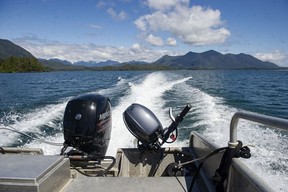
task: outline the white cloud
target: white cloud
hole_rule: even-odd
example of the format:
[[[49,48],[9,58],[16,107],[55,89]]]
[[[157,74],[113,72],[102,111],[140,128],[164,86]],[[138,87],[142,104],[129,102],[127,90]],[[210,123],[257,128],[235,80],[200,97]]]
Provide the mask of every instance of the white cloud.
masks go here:
[[[177,44],[176,40],[173,38],[169,37],[168,39],[167,37],[166,44],[167,45],[172,46],[176,46]]]
[[[108,7],[107,12],[112,18],[116,18],[117,16],[116,12],[113,8],[109,8]]]
[[[118,13],[118,18],[121,20],[125,20],[127,17],[127,15],[125,11],[120,11],[119,15]]]
[[[121,21],[126,19],[127,17],[127,13],[125,11],[121,11],[118,13],[112,8],[111,7],[107,9],[107,13],[115,20],[117,20]]]
[[[141,49],[141,47],[139,43],[136,43],[132,45],[131,49],[135,51],[140,51]]]
[[[13,42],[31,52],[35,57],[40,58],[46,59],[57,58],[63,60],[67,60],[71,62],[74,62],[82,60],[85,61],[96,61],[96,62],[108,60],[115,60],[121,62],[125,62],[135,60],[150,62],[154,61],[166,54],[171,55],[175,55],[175,53],[164,50],[156,50],[143,47],[137,43],[133,44],[130,48],[123,47],[107,46],[99,46],[93,43],[87,44],[71,44],[63,43],[55,41],[50,41],[33,36],[28,37],[13,39]]]
[[[98,1],[96,5],[97,8],[102,8],[106,6],[106,5],[105,1]]]
[[[155,9],[153,13],[151,14],[144,15],[138,18],[134,23],[139,30],[146,33],[157,32],[167,32],[177,37],[183,42],[187,44],[198,45],[203,45],[223,43],[230,35],[230,32],[223,25],[223,21],[221,21],[221,12],[218,10],[214,10],[209,8],[205,8],[200,6],[195,6],[189,7],[189,1],[183,0],[184,1],[178,0],[156,1],[148,0],[148,6]]]
[[[92,28],[97,29],[102,29],[102,26],[94,24],[92,24],[88,25]]]
[[[164,42],[163,44],[163,41],[161,37],[157,37],[151,34],[149,34],[146,39],[147,42],[154,46],[163,46]]]
[[[280,66],[284,66],[288,67],[288,56],[287,52],[286,54],[282,52],[279,50],[275,50],[275,51],[268,53],[258,53],[254,54],[255,57],[261,60],[266,61],[272,62],[276,64],[279,64]]]
[[[147,0],[147,3],[150,8],[158,10],[166,10],[176,6],[176,5],[181,4],[187,5],[189,4],[189,0],[156,0],[158,1],[152,0]]]

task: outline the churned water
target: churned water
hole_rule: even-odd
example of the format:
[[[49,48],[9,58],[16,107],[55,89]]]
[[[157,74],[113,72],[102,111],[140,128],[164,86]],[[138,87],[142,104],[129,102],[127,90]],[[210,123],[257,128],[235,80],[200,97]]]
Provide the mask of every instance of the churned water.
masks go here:
[[[192,104],[192,108],[179,127],[179,139],[172,145],[183,146],[187,145],[190,131],[197,131],[220,146],[226,146],[229,139],[229,126],[232,115],[239,110],[245,110],[288,119],[288,71],[227,71],[222,71],[134,71],[94,72],[90,71],[78,72],[25,73],[9,74],[0,74],[0,128],[14,128],[20,131],[49,141],[63,143],[62,120],[66,104],[72,97],[86,93],[97,93],[109,97],[112,103],[112,121],[113,125],[110,143],[108,150],[108,155],[114,155],[118,147],[134,147],[134,139],[123,123],[122,114],[131,103],[139,103],[151,109],[162,123],[164,127],[170,124],[168,113],[169,108],[173,108],[174,114],[178,114],[186,104]],[[243,160],[246,165],[252,169],[263,179],[277,191],[287,191],[288,181],[288,133],[245,121],[240,121],[237,138],[245,144],[252,144],[256,146],[251,148],[252,157],[247,160]],[[43,149],[45,154],[59,154],[61,147],[53,146],[30,139],[13,132],[0,129],[0,146],[12,146],[39,147]]]

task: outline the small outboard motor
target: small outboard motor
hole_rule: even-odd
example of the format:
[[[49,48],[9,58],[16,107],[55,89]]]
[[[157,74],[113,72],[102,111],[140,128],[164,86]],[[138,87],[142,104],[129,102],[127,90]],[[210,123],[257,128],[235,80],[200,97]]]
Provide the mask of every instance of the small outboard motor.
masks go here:
[[[178,114],[175,118],[172,113],[172,108],[169,114],[172,121],[170,125],[166,128],[164,130],[158,118],[154,114],[154,113],[144,106],[134,103],[127,108],[123,113],[123,117],[125,124],[128,129],[138,140],[138,148],[143,151],[148,150],[158,150],[165,143],[172,143],[177,139],[178,133],[177,127],[181,123],[185,116],[191,108],[191,105],[186,105],[179,115]],[[174,131],[176,132],[176,136],[174,135]],[[168,141],[169,137],[172,141]]]
[[[135,103],[131,105],[124,111],[123,116],[124,122],[129,131],[143,144],[147,146],[153,144],[157,144],[158,142],[159,137],[162,133],[163,132],[163,128],[160,122],[153,112],[144,106]]]
[[[74,147],[79,151],[91,155],[100,157],[104,157],[106,153],[109,144],[111,133],[112,122],[111,115],[111,105],[109,99],[103,96],[96,94],[84,94],[71,99],[68,103],[65,110],[63,123],[64,129],[64,138],[65,140],[64,145]]]

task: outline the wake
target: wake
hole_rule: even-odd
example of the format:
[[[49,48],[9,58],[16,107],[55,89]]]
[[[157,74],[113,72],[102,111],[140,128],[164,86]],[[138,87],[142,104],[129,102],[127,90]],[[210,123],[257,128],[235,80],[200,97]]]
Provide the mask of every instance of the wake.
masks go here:
[[[115,155],[117,148],[135,147],[134,141],[135,139],[132,135],[127,129],[123,121],[122,113],[133,103],[138,103],[145,106],[151,110],[158,118],[162,123],[170,123],[170,119],[168,117],[168,108],[166,112],[164,108],[166,102],[163,98],[164,94],[168,91],[172,89],[175,85],[183,83],[190,79],[191,77],[184,78],[173,80],[168,80],[165,75],[161,72],[154,72],[146,76],[140,81],[135,81],[129,82],[129,93],[120,99],[119,104],[112,109],[112,119],[113,125],[111,138],[107,153],[109,155]]]

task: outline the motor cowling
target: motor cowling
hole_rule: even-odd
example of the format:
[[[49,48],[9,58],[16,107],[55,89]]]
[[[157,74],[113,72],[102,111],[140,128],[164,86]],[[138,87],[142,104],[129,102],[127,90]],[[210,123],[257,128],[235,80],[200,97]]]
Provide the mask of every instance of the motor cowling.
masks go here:
[[[144,106],[139,104],[135,104],[130,105],[124,112],[123,115],[124,122],[129,131],[142,143],[145,144],[151,144],[157,142],[159,138],[159,135],[163,132],[163,128],[160,122],[153,112]]]
[[[64,130],[64,139],[66,144],[79,150],[92,155],[105,156],[109,144],[111,133],[112,122],[111,111],[111,105],[109,99],[101,95],[97,94],[85,94],[73,98],[68,102],[64,114],[63,124]]]

